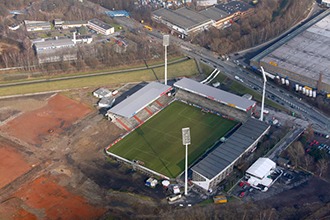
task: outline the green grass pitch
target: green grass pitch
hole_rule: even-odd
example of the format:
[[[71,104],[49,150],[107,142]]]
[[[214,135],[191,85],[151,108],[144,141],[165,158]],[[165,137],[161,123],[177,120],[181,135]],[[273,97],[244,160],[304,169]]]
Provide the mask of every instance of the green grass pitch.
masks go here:
[[[237,124],[237,122],[226,119],[210,113],[203,113],[200,109],[188,105],[178,101],[175,101],[134,131],[129,134],[122,140],[110,148],[109,151],[128,160],[138,160],[144,162],[144,166],[168,177],[173,178],[177,177],[184,169],[185,157],[185,148],[182,144],[182,133],[181,129],[185,127],[190,127],[191,139],[191,144],[188,148],[189,156],[189,165],[197,159],[209,148],[215,143],[215,141],[223,136]]]

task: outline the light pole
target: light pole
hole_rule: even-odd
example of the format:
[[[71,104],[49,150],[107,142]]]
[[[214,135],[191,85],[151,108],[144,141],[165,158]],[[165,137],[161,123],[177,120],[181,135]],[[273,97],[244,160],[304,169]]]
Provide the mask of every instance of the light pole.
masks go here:
[[[267,79],[265,73],[265,72],[262,66],[261,67],[262,73],[264,82],[263,87],[262,103],[261,110],[260,121],[263,121],[264,108],[265,94],[266,85]]]
[[[167,85],[167,48],[169,45],[169,35],[163,35],[163,45],[165,48],[165,78],[164,76],[165,80],[164,84]]]
[[[185,128],[182,128],[182,141],[184,146],[185,144],[185,195],[189,194],[188,193],[188,145],[191,144],[190,129],[189,127]]]

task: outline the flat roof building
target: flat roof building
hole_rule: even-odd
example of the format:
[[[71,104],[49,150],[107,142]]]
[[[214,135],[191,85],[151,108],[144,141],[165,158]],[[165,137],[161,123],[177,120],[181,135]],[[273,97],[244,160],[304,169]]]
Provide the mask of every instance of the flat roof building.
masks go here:
[[[197,6],[209,6],[217,4],[217,0],[197,0]]]
[[[176,10],[172,10],[164,8],[157,10],[153,12],[153,17],[154,19],[163,23],[173,30],[179,33],[180,34],[189,35],[189,34],[194,32],[199,31],[206,29],[211,25],[213,21],[209,18],[203,15],[184,7]]]
[[[117,17],[128,17],[130,16],[128,12],[125,10],[116,10],[114,11],[106,11],[105,14],[106,14],[110,17],[112,18]]]
[[[114,33],[114,27],[113,27],[106,23],[98,19],[93,19],[88,21],[88,27],[92,29],[98,33],[105,35],[109,35],[113,33]]]
[[[26,29],[28,32],[33,31],[46,31],[51,30],[51,26],[50,22],[46,21],[34,21],[26,20],[24,21]]]
[[[250,118],[229,137],[227,139],[224,143],[221,143],[217,146],[211,152],[198,162],[191,168],[192,172],[192,179],[193,183],[202,188],[206,190],[212,189],[218,184],[232,171],[235,164],[245,153],[252,150],[263,136],[268,132],[270,126],[263,122],[256,119]]]
[[[314,89],[318,89],[330,92],[330,43],[330,10],[328,10],[314,18],[270,47],[251,59],[251,66],[257,69],[262,66],[268,73],[282,77],[294,82],[292,86],[296,83],[302,86],[307,86]],[[322,82],[318,82],[320,78],[320,74],[322,74]]]

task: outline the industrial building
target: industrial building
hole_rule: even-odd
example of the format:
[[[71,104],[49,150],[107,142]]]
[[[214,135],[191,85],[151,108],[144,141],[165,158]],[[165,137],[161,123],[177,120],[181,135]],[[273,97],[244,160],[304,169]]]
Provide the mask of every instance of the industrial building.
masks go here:
[[[209,190],[215,188],[221,181],[225,179],[227,175],[231,173],[233,169],[236,162],[246,153],[252,150],[266,133],[269,131],[270,126],[263,122],[256,119],[250,118],[240,127],[223,143],[218,144],[215,148],[204,157],[191,168],[192,172],[192,182],[205,190]]]
[[[213,23],[212,19],[209,18],[205,16],[187,8],[184,7],[176,10],[172,10],[164,8],[157,10],[153,12],[153,19],[166,25],[175,32],[179,34],[183,34],[184,36],[188,36],[189,34],[207,29]]]
[[[250,60],[250,65],[257,70],[261,65],[269,75],[267,76],[282,78],[283,82],[287,80],[287,85],[298,88],[307,86],[311,92],[307,94],[310,95],[317,89],[319,93],[323,91],[330,93],[330,42],[330,10],[327,10],[305,24],[256,56]]]
[[[88,21],[88,27],[97,32],[98,33],[105,35],[109,35],[113,33],[114,33],[114,27],[113,27],[106,23],[98,19],[93,19]]]
[[[35,21],[25,20],[24,22],[26,29],[28,32],[33,31],[47,31],[51,30],[51,26],[50,22],[46,21]]]
[[[212,25],[217,28],[223,27],[225,24],[229,23],[230,19],[230,14],[214,6],[213,6],[199,12],[201,14],[213,20],[213,21]]]

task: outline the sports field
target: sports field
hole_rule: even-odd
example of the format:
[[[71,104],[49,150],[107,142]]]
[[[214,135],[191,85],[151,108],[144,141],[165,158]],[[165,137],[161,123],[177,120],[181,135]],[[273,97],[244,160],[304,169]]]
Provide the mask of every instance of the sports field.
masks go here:
[[[182,144],[182,136],[181,129],[185,127],[190,127],[191,139],[191,145],[189,145],[189,165],[193,162],[205,152],[205,150],[212,146],[216,140],[223,136],[237,124],[237,122],[222,118],[214,114],[201,112],[201,110],[178,101],[175,101],[155,116],[127,136],[122,140],[110,148],[109,151],[128,160],[138,160],[144,163],[144,166],[168,177],[173,178],[177,177],[184,169],[184,163],[185,148]]]

